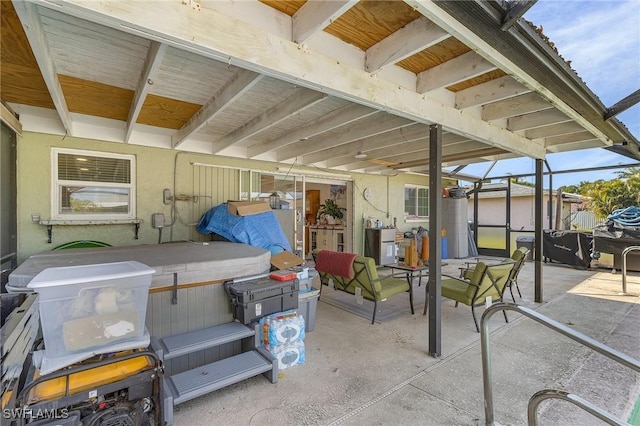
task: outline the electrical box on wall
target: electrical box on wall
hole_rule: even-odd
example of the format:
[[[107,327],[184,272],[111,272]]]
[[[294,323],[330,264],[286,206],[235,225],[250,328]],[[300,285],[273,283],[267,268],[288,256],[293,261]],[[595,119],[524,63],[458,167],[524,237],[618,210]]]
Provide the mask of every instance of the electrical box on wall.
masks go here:
[[[163,190],[163,202],[165,205],[169,205],[171,202],[172,198],[170,189],[167,188]]]
[[[153,214],[152,215],[152,227],[157,229],[159,228],[163,228],[165,220],[164,215],[163,213],[155,213]]]

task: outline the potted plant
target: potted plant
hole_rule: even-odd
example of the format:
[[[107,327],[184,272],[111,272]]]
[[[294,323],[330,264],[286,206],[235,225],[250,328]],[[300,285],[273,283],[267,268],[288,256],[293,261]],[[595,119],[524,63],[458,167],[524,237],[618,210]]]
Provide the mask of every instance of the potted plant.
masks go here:
[[[320,206],[318,213],[320,217],[324,217],[328,224],[335,224],[335,220],[340,221],[344,218],[344,208],[339,207],[335,201],[330,199],[326,199],[324,204]]]

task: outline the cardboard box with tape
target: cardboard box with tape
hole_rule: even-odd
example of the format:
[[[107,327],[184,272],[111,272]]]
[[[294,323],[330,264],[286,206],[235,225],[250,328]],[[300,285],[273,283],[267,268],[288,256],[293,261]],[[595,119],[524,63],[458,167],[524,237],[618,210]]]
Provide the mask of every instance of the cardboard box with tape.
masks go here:
[[[305,259],[302,258],[289,251],[284,251],[277,254],[271,256],[270,262],[273,267],[279,270],[288,269],[295,266],[301,265],[305,263]]]
[[[227,201],[229,213],[238,216],[246,216],[271,211],[271,209],[268,203],[261,201],[235,201],[229,200]]]

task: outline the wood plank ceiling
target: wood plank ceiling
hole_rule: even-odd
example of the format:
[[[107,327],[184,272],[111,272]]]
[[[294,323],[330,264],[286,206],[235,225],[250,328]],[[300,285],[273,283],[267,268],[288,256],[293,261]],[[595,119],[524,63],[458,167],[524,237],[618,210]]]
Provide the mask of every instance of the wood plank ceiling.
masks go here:
[[[542,159],[546,153],[623,144],[636,148],[638,143],[620,122],[585,118],[584,108],[605,109],[558,56],[528,65],[534,67],[546,66],[569,82],[554,91],[512,64],[508,47],[496,52],[491,45],[432,4],[421,1],[215,1],[113,2],[113,7],[75,0],[54,0],[44,3],[17,0],[1,2],[1,99],[22,115],[55,115],[68,135],[145,145],[149,134],[158,136],[156,144],[167,148],[370,173],[381,173],[393,169],[426,173],[428,162],[428,124],[443,123],[443,165],[455,165],[525,155]],[[504,38],[521,39],[537,33],[529,24],[520,22],[516,34],[504,31]],[[548,46],[541,39],[521,42],[548,55]],[[87,134],[83,122],[92,119],[106,130]],[[500,11],[499,3],[478,2],[489,16]],[[565,92],[576,91],[587,101],[571,104]],[[157,16],[171,13],[177,24],[166,24]],[[363,159],[353,158],[357,152],[368,155]]]

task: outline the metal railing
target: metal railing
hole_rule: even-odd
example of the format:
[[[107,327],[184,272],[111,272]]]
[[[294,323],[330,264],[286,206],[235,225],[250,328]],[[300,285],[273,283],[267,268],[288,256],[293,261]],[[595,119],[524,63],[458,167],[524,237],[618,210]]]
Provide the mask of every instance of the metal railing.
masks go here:
[[[492,305],[486,309],[481,318],[481,347],[485,410],[485,424],[495,426],[493,402],[493,392],[491,380],[491,372],[489,320],[495,312],[510,310],[515,311],[585,346],[614,361],[640,373],[640,361],[618,351],[598,341],[568,327],[533,310],[513,303],[501,302]],[[598,412],[604,413],[603,417],[597,416],[613,425],[624,424],[610,415],[578,397],[574,396],[567,398],[560,393],[552,395],[546,395],[549,391],[545,389],[543,395],[533,396],[529,403],[529,414],[531,414],[531,405],[534,405],[534,417],[538,405],[543,399],[556,398],[568,400],[591,413]],[[536,425],[538,420],[529,418],[529,425]]]
[[[536,392],[530,399],[528,405],[528,422],[529,426],[538,426],[537,413],[538,406],[541,402],[548,399],[559,399],[571,403],[598,418],[612,425],[621,426],[629,425],[628,423],[621,421],[607,412],[578,396],[562,390],[552,389],[547,389]]]
[[[627,271],[626,264],[627,254],[632,251],[639,250],[640,250],[640,246],[629,246],[622,251],[622,285],[623,289],[622,290],[623,294],[627,294],[626,285],[626,275]]]

